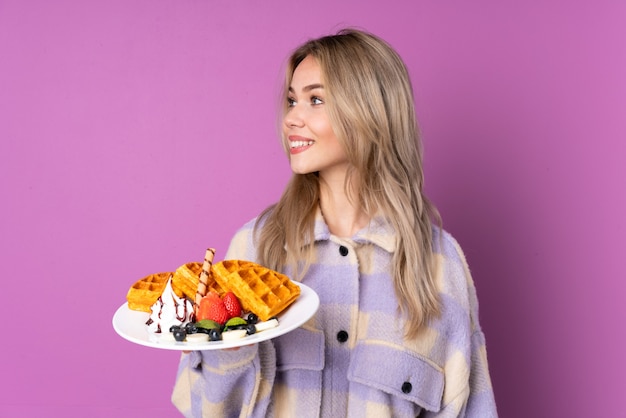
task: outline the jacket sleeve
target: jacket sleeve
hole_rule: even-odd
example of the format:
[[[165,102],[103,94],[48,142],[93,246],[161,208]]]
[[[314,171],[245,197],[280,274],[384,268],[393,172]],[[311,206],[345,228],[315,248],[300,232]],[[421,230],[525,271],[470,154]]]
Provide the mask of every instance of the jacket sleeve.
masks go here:
[[[268,341],[234,350],[197,351],[182,355],[172,396],[172,402],[185,417],[200,417],[207,416],[265,418],[269,404],[275,369],[275,355],[272,343]]]
[[[470,359],[469,390],[469,394],[465,409],[464,417],[469,418],[497,418],[498,415],[488,366],[485,335],[481,329],[479,322],[478,307],[478,300],[474,283],[465,257],[457,242],[457,250],[460,254],[468,290],[467,293],[469,301],[470,321],[472,330],[470,343],[471,351]]]
[[[276,368],[275,364],[276,356],[272,341],[267,341],[233,350],[219,350],[197,351],[182,355],[179,365],[171,401],[185,417],[201,417],[205,416],[262,418],[267,415]],[[252,242],[252,221],[235,234],[224,259],[243,259],[253,261],[255,252]]]
[[[470,393],[467,402],[465,417],[470,418],[497,418],[497,411],[488,368],[485,340],[484,334],[480,331],[476,331],[472,336],[472,361],[469,382]]]
[[[447,277],[443,280],[450,284],[444,293],[450,298],[456,300],[457,304],[465,311],[464,320],[451,324],[458,334],[455,338],[464,341],[462,350],[459,346],[449,355],[444,368],[446,382],[441,410],[435,413],[426,413],[426,417],[433,418],[498,418],[497,410],[488,367],[485,336],[480,327],[478,312],[478,302],[475,286],[469,268],[462,250],[457,242],[450,235],[446,234],[444,247],[448,247],[444,252],[447,266],[442,270]]]

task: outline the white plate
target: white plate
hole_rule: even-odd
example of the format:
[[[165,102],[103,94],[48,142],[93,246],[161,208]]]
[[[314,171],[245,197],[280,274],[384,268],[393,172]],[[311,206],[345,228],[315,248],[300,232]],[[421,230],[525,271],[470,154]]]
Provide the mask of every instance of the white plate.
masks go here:
[[[300,295],[297,300],[278,316],[279,323],[278,327],[254,334],[235,341],[219,341],[196,343],[169,341],[160,341],[157,334],[149,332],[145,324],[149,317],[148,313],[129,309],[126,302],[118,308],[113,317],[113,327],[120,336],[133,343],[155,348],[173,350],[209,350],[230,348],[248,345],[271,339],[287,333],[299,327],[311,318],[319,308],[319,298],[315,291],[301,283],[297,283],[301,290]]]

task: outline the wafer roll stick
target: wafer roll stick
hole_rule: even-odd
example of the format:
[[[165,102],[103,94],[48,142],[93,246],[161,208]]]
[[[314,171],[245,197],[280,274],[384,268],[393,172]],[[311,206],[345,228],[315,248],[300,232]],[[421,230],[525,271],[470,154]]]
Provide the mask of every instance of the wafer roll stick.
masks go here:
[[[198,285],[195,297],[195,303],[196,307],[198,307],[202,298],[206,295],[208,289],[208,285],[211,272],[211,268],[215,252],[215,248],[208,248],[206,251],[201,273],[200,273]]]

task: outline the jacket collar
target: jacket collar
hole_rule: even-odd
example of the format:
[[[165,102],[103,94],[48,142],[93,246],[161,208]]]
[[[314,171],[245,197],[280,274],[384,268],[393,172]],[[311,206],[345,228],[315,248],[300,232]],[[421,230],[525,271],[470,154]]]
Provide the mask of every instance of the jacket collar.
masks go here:
[[[384,216],[376,215],[367,226],[356,233],[350,240],[358,244],[373,244],[392,254],[396,249],[396,235],[391,225]],[[322,215],[320,208],[318,207],[315,217],[314,236],[314,241],[325,241],[335,238],[331,233]]]

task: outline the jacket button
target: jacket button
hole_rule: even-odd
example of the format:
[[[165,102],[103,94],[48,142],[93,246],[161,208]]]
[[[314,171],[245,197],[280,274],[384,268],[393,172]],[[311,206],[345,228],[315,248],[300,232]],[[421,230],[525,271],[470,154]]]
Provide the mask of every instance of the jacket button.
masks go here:
[[[342,246],[339,247],[339,253],[343,256],[347,256],[349,251],[348,252],[348,248],[342,245]]]
[[[342,330],[337,333],[337,340],[341,343],[345,343],[348,339],[348,334],[346,331]]]
[[[403,393],[407,394],[411,392],[412,390],[412,385],[409,381],[403,383],[401,389]]]

